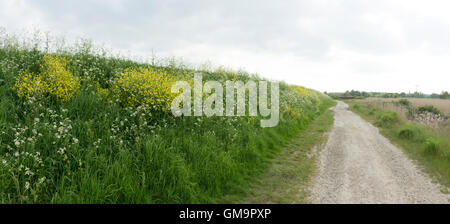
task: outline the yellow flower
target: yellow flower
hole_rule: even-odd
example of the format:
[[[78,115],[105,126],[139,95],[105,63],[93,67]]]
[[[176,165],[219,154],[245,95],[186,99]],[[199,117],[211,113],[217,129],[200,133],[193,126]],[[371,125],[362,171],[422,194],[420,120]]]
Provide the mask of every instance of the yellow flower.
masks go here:
[[[24,73],[16,79],[16,82],[14,88],[17,92],[18,96],[26,98],[35,97],[39,97],[46,93],[48,89],[48,84],[44,81],[42,80],[41,76],[32,74],[33,73]]]
[[[175,96],[171,91],[172,84],[175,80],[167,75],[166,73],[149,68],[135,69],[137,68],[129,68],[120,75],[113,89],[114,92],[124,106],[129,106],[133,107],[143,105],[155,110],[165,110],[169,109],[171,103]]]
[[[52,95],[61,101],[67,101],[77,94],[80,88],[80,82],[79,78],[72,75],[66,68],[66,61],[64,58],[50,55],[45,55],[43,58],[43,64],[41,64],[41,74],[36,75],[31,73],[26,73],[21,75],[16,79],[16,83],[14,87],[20,97],[30,98],[31,97],[40,97],[46,95],[44,94]]]

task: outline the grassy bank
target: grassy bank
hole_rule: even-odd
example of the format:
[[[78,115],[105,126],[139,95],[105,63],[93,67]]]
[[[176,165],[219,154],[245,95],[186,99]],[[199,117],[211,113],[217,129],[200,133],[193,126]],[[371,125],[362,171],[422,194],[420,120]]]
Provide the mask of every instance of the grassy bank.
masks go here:
[[[181,65],[158,63],[147,64],[109,55],[86,42],[74,46],[52,47],[38,39],[25,41],[13,36],[1,36],[0,44],[0,203],[210,203],[221,202],[225,198],[247,192],[255,179],[269,167],[273,158],[332,103],[328,96],[306,88],[280,83],[280,121],[277,127],[261,128],[260,121],[264,117],[174,117],[164,104],[173,97],[166,91],[172,80],[186,80],[191,82],[195,72],[202,72],[204,81],[213,80],[221,82],[228,80],[263,80],[257,76],[241,71],[232,71],[224,69],[197,70]]]
[[[369,102],[364,102],[356,100],[345,101],[349,104],[351,110],[355,112],[365,119],[378,127],[381,133],[395,144],[401,148],[413,159],[419,162],[420,165],[423,166],[425,171],[429,173],[432,177],[440,182],[443,186],[450,187],[450,140],[448,131],[444,129],[438,129],[425,125],[419,124],[409,121],[395,111],[380,108]]]
[[[312,176],[315,171],[315,162],[319,152],[326,142],[327,138],[327,132],[332,129],[334,118],[334,113],[330,110],[326,110],[323,114],[318,117],[303,131],[274,159],[273,163],[263,175],[256,181],[249,194],[242,202],[247,203],[273,203],[298,204],[309,203],[308,198],[308,190],[310,186]]]

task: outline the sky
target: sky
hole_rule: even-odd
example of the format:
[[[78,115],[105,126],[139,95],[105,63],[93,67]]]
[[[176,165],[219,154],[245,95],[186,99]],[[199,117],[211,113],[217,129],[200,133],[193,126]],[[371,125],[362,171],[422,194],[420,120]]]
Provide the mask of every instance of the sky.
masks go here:
[[[391,92],[413,92],[417,90],[426,93],[439,93],[450,88],[450,1],[442,0],[286,0],[275,1],[270,0],[199,0],[183,1],[99,0],[95,1],[67,0],[0,0],[0,26],[11,32],[24,29],[35,28],[68,37],[84,37],[117,50],[131,52],[136,55],[178,58],[188,63],[222,65],[229,68],[246,70],[270,79],[279,80],[323,91],[336,92],[354,89],[366,91]]]

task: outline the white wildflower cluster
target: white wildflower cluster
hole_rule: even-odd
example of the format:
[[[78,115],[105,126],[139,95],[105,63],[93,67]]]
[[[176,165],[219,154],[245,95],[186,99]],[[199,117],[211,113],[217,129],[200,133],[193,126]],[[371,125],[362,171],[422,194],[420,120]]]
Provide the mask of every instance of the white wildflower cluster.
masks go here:
[[[70,149],[79,145],[79,140],[72,135],[72,121],[66,117],[68,110],[62,109],[58,112],[49,108],[45,109],[42,108],[42,113],[37,114],[33,117],[31,112],[28,117],[24,112],[24,116],[30,121],[25,124],[18,124],[5,131],[0,132],[0,139],[11,139],[11,141],[0,141],[1,148],[5,148],[7,152],[0,156],[0,171],[9,176],[17,184],[18,192],[21,192],[21,196],[24,200],[32,195],[35,200],[37,192],[45,185],[47,178],[43,171],[51,166],[55,166],[55,161],[57,163],[69,165]],[[44,147],[54,153],[49,155],[45,154],[45,159],[50,159],[54,162],[47,164],[44,162],[40,150]],[[32,102],[37,109],[34,111],[39,111],[40,106],[36,102]],[[24,102],[28,106],[31,102]],[[81,165],[81,161],[77,161]],[[53,152],[51,148],[55,149]]]
[[[93,144],[96,149],[98,149],[100,146],[102,142],[102,138],[101,140],[100,138],[96,140]]]
[[[35,150],[34,146],[42,134],[38,133],[36,129],[18,125],[10,129],[15,139],[8,145],[6,145],[7,152],[0,156],[0,172],[11,177],[10,178],[16,185],[17,190],[21,193],[23,198],[27,198],[27,195],[36,194],[45,183],[46,176],[40,171],[43,169],[44,165],[43,159],[40,152]],[[5,132],[1,132],[1,138],[8,137],[9,134]]]
[[[133,140],[138,140],[140,136],[150,133],[154,134],[160,130],[168,125],[168,120],[164,119],[160,119],[157,121],[153,120],[152,115],[149,108],[142,106],[135,108],[130,108],[132,107],[125,108],[124,115],[122,118],[117,117],[111,126],[109,139],[115,141],[121,145],[124,144],[124,139]]]
[[[18,63],[12,58],[4,58],[6,59],[0,60],[0,70],[3,74],[9,71],[19,71],[19,63]]]
[[[83,59],[75,57],[69,59],[69,63],[73,67],[75,71],[79,72],[79,76],[83,77],[84,81],[93,81],[104,82],[108,85],[114,84],[114,79],[116,76],[124,71],[124,69],[113,66],[106,66],[100,62],[98,57],[87,56],[89,57]],[[112,73],[111,77],[105,77],[105,73],[104,68],[107,67],[112,70],[107,72]],[[93,86],[86,85],[88,89],[92,88]]]

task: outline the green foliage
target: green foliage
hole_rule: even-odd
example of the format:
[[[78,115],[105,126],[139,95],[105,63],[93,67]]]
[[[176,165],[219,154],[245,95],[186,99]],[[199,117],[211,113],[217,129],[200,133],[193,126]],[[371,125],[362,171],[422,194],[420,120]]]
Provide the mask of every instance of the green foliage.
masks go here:
[[[405,106],[406,107],[410,107],[412,105],[410,101],[406,99],[402,99],[398,101],[399,104]]]
[[[439,142],[436,140],[432,138],[427,138],[425,142],[426,146],[426,151],[424,152],[435,155],[436,154],[438,153],[439,149]]]
[[[353,108],[356,110],[360,110],[361,109],[361,105],[357,104],[353,105]]]
[[[431,105],[427,106],[423,106],[418,108],[419,113],[428,112],[436,114],[438,114],[438,115],[442,113],[435,107]]]
[[[400,126],[398,130],[398,135],[400,138],[415,141],[422,141],[423,137],[423,133],[422,129],[418,126],[413,124],[405,124],[401,126]]]
[[[399,117],[397,113],[392,111],[381,111],[377,116],[375,124],[376,125],[380,127],[390,127],[396,124],[400,121]]]
[[[443,91],[439,96],[440,99],[449,99],[450,97],[448,91]]]

